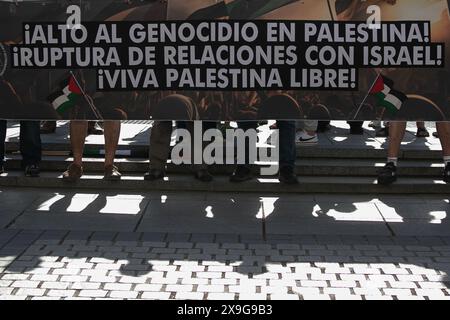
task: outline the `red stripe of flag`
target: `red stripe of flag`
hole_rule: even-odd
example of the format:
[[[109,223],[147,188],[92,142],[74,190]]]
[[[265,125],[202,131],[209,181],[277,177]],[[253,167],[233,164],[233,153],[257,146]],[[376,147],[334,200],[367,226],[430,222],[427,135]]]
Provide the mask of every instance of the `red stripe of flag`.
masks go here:
[[[380,75],[379,75],[371,91],[370,92],[371,94],[375,94],[383,91],[384,89],[384,81],[382,76]]]
[[[81,95],[82,93],[82,92],[73,76],[71,76],[69,82],[69,91],[75,94]]]

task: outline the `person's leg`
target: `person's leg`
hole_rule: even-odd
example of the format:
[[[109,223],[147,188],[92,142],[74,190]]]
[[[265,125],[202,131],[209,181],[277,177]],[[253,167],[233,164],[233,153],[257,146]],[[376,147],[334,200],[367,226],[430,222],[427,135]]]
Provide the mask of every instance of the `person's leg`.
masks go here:
[[[303,146],[316,145],[318,142],[317,130],[318,126],[318,121],[314,120],[303,120],[305,121],[300,121],[300,126],[304,129],[299,131],[298,130],[296,137],[296,141],[299,145]]]
[[[184,121],[184,128],[190,132],[191,138],[191,152],[192,150],[191,156],[192,170],[196,179],[203,182],[211,182],[213,179],[212,175],[208,171],[208,167],[202,160],[202,164],[195,164],[194,157],[195,153],[200,151],[202,154],[206,144],[202,138],[202,142],[200,145],[196,144],[197,139],[195,137],[195,125],[202,124],[202,129],[201,134],[203,135],[205,131],[204,123],[199,121]],[[208,123],[207,127],[211,128],[212,123]]]
[[[443,178],[446,183],[450,183],[450,123],[448,122],[438,122],[440,123],[436,123],[436,127],[437,131],[441,144],[443,153],[443,157],[445,165],[444,174],[443,173]]]
[[[42,150],[41,140],[40,133],[40,121],[20,121],[20,150],[22,157],[22,166],[25,170],[26,175],[34,177],[39,176],[40,171],[39,168],[39,164],[41,160]]]
[[[450,156],[450,122],[440,122],[436,123],[436,128],[438,132],[439,138],[442,146],[443,154],[444,157]]]
[[[145,180],[155,180],[163,178],[165,174],[165,169],[170,150],[170,145],[172,130],[172,121],[155,121],[151,130],[150,139],[149,157],[150,161],[150,168],[149,172],[145,176]]]
[[[384,125],[384,127],[381,127],[376,130],[376,132],[375,136],[378,137],[389,137],[389,122],[385,122]]]
[[[5,142],[6,138],[7,124],[6,120],[0,120],[0,174],[3,173],[4,169],[4,165],[5,149]]]
[[[378,183],[384,185],[389,185],[397,180],[397,173],[396,175],[397,167],[398,157],[400,150],[401,143],[404,137],[406,129],[406,122],[390,122],[389,125],[388,155],[387,162],[385,167],[379,171],[378,178]]]
[[[417,130],[416,137],[429,137],[430,135],[428,131],[425,126],[425,122],[422,122],[418,121],[417,123],[416,121]]]
[[[348,123],[350,126],[350,134],[355,135],[360,135],[364,134],[363,126],[364,122],[362,121],[349,121]]]
[[[121,175],[116,167],[114,166],[114,162],[119,140],[121,128],[121,121],[105,121],[104,124],[105,148],[105,179],[112,180],[119,180],[121,177]]]
[[[295,138],[296,128],[295,121],[277,121],[279,132],[280,158],[279,162],[280,170],[280,181],[287,184],[297,184],[298,182],[295,172],[296,150]]]
[[[233,173],[230,177],[230,182],[243,182],[249,180],[253,178],[252,172],[253,164],[250,163],[250,159],[249,155],[250,147],[249,142],[246,138],[245,143],[245,164],[237,164]],[[252,129],[256,130],[258,125],[257,121],[238,121],[237,124],[239,129],[246,131]]]
[[[389,122],[389,129],[388,152],[388,162],[394,162],[395,165],[397,165],[397,161],[400,150],[401,143],[403,140],[406,130],[406,122]]]
[[[88,121],[70,121],[70,138],[72,151],[74,159],[74,164],[79,165],[77,166],[82,166],[82,160],[84,148],[85,141],[87,134]]]
[[[318,121],[316,120],[305,120],[304,122],[303,120],[304,126],[304,131],[310,135],[314,135],[317,133],[318,125]]]
[[[63,173],[63,179],[70,180],[74,181],[80,178],[83,174],[82,161],[85,140],[87,133],[88,121],[79,121],[72,120],[70,123],[70,135],[71,147],[74,160],[72,164],[69,167],[67,171]]]

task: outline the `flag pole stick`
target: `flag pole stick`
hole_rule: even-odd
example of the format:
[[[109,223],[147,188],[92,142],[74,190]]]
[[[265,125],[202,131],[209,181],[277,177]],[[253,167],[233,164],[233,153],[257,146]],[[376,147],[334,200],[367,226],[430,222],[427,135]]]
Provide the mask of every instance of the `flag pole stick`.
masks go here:
[[[368,91],[368,92],[365,97],[362,101],[353,119],[353,120],[357,120],[356,119],[360,112],[362,108],[364,103],[370,94],[375,85],[381,74],[377,73],[377,78],[376,76],[375,80]]]
[[[327,0],[328,7],[330,15],[332,21],[336,21],[335,20],[332,9],[331,5],[330,0]]]
[[[94,114],[94,116],[98,118],[98,120],[103,120],[103,118],[97,109],[89,99],[87,95],[83,89],[72,71],[69,71],[69,72],[74,79],[77,85],[82,93],[83,96]]]

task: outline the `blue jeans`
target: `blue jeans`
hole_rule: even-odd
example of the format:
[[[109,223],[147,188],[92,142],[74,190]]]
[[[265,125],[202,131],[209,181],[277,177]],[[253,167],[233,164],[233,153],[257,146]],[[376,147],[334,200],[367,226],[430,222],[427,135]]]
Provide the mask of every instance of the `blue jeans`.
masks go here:
[[[296,156],[296,145],[295,141],[296,131],[296,121],[282,121],[277,121],[277,126],[279,130],[279,139],[280,153],[279,158],[280,170],[294,170],[295,166]]]
[[[41,160],[41,150],[40,125],[40,121],[20,121],[20,150],[22,157],[22,167],[26,168],[25,167],[29,165],[38,165]],[[7,127],[7,122],[4,120],[0,120],[0,165],[3,165],[4,161],[5,151],[5,143]]]
[[[296,145],[295,141],[296,131],[296,121],[277,121],[277,126],[279,130],[279,162],[280,170],[295,170],[296,152]],[[257,122],[253,121],[238,121],[238,127],[244,130],[255,129],[257,128]],[[248,141],[246,141],[245,150],[246,148],[246,163],[245,167],[249,168],[250,166],[248,157],[249,151],[248,153],[249,148]]]

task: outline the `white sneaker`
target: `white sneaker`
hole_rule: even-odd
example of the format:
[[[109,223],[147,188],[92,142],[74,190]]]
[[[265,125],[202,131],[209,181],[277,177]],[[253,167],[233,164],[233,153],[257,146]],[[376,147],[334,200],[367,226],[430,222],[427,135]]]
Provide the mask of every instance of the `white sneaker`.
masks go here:
[[[309,146],[318,144],[318,138],[317,134],[313,135],[312,136],[307,133],[303,131],[299,131],[296,135],[296,142],[298,145]]]

